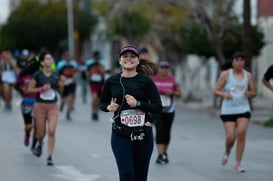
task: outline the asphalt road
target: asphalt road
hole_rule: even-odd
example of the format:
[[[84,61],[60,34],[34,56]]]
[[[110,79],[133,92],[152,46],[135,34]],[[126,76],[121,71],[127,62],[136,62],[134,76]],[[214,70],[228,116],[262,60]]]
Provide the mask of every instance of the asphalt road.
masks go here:
[[[65,112],[60,113],[56,136],[56,145],[53,158],[55,163],[53,167],[46,166],[46,159],[47,145],[44,146],[42,155],[39,159],[30,152],[30,148],[23,145],[23,121],[20,112],[19,107],[14,106],[12,112],[3,112],[0,105],[0,142],[1,146],[0,153],[0,181],[110,181],[114,181],[118,180],[118,173],[110,145],[111,123],[108,121],[112,114],[100,112],[100,120],[97,122],[91,121],[89,99],[87,104],[82,104],[79,95],[75,107],[75,111],[72,115],[73,122],[65,120]],[[218,111],[210,109],[199,109],[199,107],[190,106],[181,102],[177,102],[176,116],[172,131],[172,137],[171,144],[169,148],[169,155],[170,163],[166,165],[156,165],[155,160],[157,155],[155,147],[151,160],[148,181],[221,181],[273,181],[273,132],[272,128],[265,128],[258,124],[250,123],[248,132],[247,141],[244,157],[242,163],[246,170],[243,174],[235,172],[233,168],[235,162],[233,148],[230,159],[226,166],[221,166],[219,161],[224,149],[224,132],[222,123],[218,117]]]

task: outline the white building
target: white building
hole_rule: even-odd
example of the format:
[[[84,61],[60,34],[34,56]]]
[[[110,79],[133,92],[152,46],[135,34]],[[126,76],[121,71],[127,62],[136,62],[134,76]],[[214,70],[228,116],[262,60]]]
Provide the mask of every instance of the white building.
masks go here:
[[[7,0],[1,0],[0,3],[0,25],[5,23],[8,17],[10,12],[10,8],[9,3],[11,1]]]
[[[263,96],[269,97],[273,97],[273,93],[269,90],[264,86],[263,86],[261,81],[265,72],[270,65],[273,65],[273,1],[271,0],[258,0],[258,24],[262,29],[264,33],[265,37],[265,42],[266,44],[262,50],[260,55],[257,60],[258,66],[258,86],[257,84],[259,94]]]

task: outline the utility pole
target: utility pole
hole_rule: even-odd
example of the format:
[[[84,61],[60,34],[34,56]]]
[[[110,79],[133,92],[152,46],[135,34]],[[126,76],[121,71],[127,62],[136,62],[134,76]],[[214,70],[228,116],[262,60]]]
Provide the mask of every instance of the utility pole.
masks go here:
[[[67,26],[68,30],[68,45],[69,51],[72,55],[73,57],[75,56],[75,52],[74,37],[74,26],[73,9],[73,4],[72,0],[66,0],[67,10],[67,20],[68,28]]]
[[[252,39],[251,35],[252,33],[251,16],[251,7],[250,0],[244,0],[243,3],[244,3],[243,6],[243,53],[245,54],[246,58],[247,59],[245,68],[249,71],[251,72],[252,64]]]

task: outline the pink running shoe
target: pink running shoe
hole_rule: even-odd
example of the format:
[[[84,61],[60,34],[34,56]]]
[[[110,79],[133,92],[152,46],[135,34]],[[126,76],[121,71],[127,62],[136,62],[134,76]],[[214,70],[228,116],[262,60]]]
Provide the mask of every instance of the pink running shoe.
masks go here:
[[[28,146],[29,144],[29,136],[25,135],[24,142],[25,146]]]
[[[235,170],[240,173],[244,173],[245,171],[245,170],[240,164],[236,164],[234,167]]]
[[[36,150],[36,149],[37,148],[33,147],[32,146],[31,151],[35,156]]]
[[[221,159],[221,163],[222,165],[226,165],[228,161],[228,156],[225,152]]]

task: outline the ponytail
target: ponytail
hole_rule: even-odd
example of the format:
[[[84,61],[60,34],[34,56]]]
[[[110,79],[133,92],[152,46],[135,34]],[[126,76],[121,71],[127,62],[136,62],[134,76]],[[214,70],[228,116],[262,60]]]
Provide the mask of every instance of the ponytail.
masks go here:
[[[38,71],[40,67],[40,62],[38,58],[37,60],[37,56],[33,56],[31,57],[26,61],[30,62],[34,62],[32,63],[23,69],[19,74],[19,76],[29,75],[33,75],[36,71]]]
[[[136,68],[136,71],[140,73],[144,73],[150,76],[155,75],[157,72],[157,66],[156,64],[145,59],[141,59],[140,58],[139,63]]]

